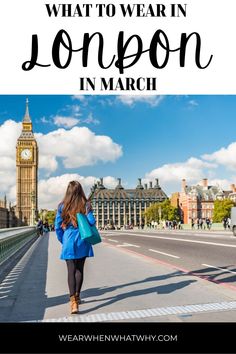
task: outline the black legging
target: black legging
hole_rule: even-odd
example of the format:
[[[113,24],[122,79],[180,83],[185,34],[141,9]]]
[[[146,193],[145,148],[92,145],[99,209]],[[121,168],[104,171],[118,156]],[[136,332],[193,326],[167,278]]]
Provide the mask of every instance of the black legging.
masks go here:
[[[68,273],[68,284],[69,288],[70,296],[75,295],[75,293],[81,294],[80,293],[83,281],[83,277],[84,265],[86,257],[83,257],[85,258],[66,260],[66,261]]]

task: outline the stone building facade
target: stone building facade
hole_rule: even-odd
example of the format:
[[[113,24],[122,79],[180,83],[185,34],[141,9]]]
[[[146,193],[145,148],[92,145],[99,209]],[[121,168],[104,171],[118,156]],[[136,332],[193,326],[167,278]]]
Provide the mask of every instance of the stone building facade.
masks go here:
[[[16,217],[15,211],[15,207],[12,207],[11,204],[8,205],[6,197],[5,196],[4,200],[0,200],[0,229],[5,228],[18,226],[18,221]]]
[[[236,202],[236,188],[235,184],[231,184],[231,189],[228,194],[228,198],[231,199],[235,204]]]
[[[208,181],[205,177],[201,183],[196,185],[188,186],[185,179],[182,180],[182,185],[181,192],[172,194],[172,204],[177,202],[181,216],[183,222],[186,224],[190,223],[193,218],[193,220],[200,219],[204,219],[208,218],[212,221],[214,209],[214,201],[229,198],[233,199],[232,191],[225,191],[218,186],[208,186]],[[235,191],[235,199],[236,197],[236,189]]]
[[[117,186],[113,189],[106,188],[103,183],[103,177],[100,181],[93,186],[89,197],[91,201],[97,222],[98,228],[105,228],[110,226],[114,226],[118,228],[128,225],[137,226],[146,224],[146,220],[143,214],[150,205],[157,202],[161,202],[167,199],[167,196],[161,188],[157,178],[153,187],[153,182],[149,182],[149,186],[146,184],[142,185],[141,179],[139,179],[136,188],[132,189],[127,189],[123,188],[120,177],[118,180]]]
[[[8,216],[7,201],[5,196],[4,200],[0,200],[0,228],[5,228],[9,226],[7,226],[8,222]]]

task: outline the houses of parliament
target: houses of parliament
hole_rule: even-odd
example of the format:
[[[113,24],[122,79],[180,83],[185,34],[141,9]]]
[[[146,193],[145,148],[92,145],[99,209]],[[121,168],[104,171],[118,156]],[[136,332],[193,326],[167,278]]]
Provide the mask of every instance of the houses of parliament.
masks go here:
[[[28,98],[26,101],[26,108],[22,123],[22,131],[16,143],[16,205],[12,206],[7,200],[6,195],[4,200],[0,200],[0,228],[4,228],[11,227],[29,225],[34,225],[38,214],[38,148],[36,140],[33,133],[33,128],[31,118],[29,113],[29,109]]]

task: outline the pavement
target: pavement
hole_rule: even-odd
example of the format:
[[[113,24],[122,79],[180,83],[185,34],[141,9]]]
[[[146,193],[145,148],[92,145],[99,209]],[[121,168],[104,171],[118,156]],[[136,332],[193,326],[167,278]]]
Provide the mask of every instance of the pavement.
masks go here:
[[[139,254],[130,248],[119,248],[106,242],[94,246],[95,257],[86,260],[84,282],[81,296],[83,301],[78,315],[70,315],[69,310],[66,266],[65,262],[59,259],[60,247],[54,232],[39,238],[16,266],[7,276],[0,285],[0,322],[23,322],[27,321],[52,322],[236,322],[236,290],[226,288],[180,270],[171,265],[164,264],[155,258]]]

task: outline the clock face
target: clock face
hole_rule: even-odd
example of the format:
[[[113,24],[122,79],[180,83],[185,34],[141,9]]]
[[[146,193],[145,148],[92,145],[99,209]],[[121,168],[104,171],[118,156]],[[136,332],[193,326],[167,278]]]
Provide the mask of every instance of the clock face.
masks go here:
[[[21,151],[21,158],[25,160],[29,160],[31,158],[32,154],[30,150],[31,149],[25,149]]]

